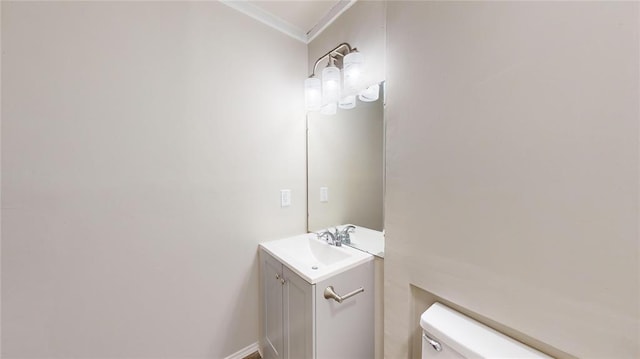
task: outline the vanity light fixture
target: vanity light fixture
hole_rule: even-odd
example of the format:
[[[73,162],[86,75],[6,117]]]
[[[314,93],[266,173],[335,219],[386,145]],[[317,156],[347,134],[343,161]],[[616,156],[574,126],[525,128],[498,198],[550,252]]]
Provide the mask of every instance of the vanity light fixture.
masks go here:
[[[321,82],[319,78],[314,77],[310,77],[305,80],[305,101],[306,107],[308,111],[320,111],[322,103]]]
[[[373,102],[379,99],[379,84],[375,84],[368,87],[364,90],[359,93],[358,97],[361,101],[366,102]]]
[[[354,95],[350,95],[342,97],[338,103],[338,107],[342,109],[351,109],[356,107],[356,96]]]
[[[345,92],[351,93],[355,93],[359,90],[361,86],[360,82],[362,81],[362,68],[364,64],[364,56],[355,49],[344,57],[343,61],[344,83],[344,88]]]
[[[322,70],[322,99],[323,105],[335,103],[339,100],[340,94],[340,70],[335,65],[335,59],[332,57],[330,57],[328,66]]]
[[[318,111],[326,115],[332,115],[336,113],[338,107],[342,109],[351,109],[356,107],[356,95],[361,101],[370,102],[378,100],[379,85],[365,86],[362,82],[364,56],[356,48],[352,48],[348,43],[342,43],[321,57],[315,62],[312,74],[304,81],[305,91],[305,102],[307,111]],[[320,80],[315,74],[318,66],[322,61],[328,59],[327,67],[322,70]]]

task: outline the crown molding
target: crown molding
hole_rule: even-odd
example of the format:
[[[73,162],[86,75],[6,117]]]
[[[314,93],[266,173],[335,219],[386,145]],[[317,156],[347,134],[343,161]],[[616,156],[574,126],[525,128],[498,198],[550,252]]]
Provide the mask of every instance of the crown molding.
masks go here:
[[[291,37],[304,43],[308,43],[305,31],[299,28],[251,3],[245,0],[220,0],[220,2],[232,8],[269,26]]]
[[[311,42],[336,20],[343,13],[351,7],[358,0],[340,0],[337,4],[332,7],[312,29],[307,32],[307,44]]]
[[[306,44],[310,43],[314,39],[332,23],[344,12],[354,4],[358,0],[341,0],[328,11],[314,27],[307,32],[274,15],[251,3],[246,0],[218,0],[222,3],[242,13],[291,37]]]

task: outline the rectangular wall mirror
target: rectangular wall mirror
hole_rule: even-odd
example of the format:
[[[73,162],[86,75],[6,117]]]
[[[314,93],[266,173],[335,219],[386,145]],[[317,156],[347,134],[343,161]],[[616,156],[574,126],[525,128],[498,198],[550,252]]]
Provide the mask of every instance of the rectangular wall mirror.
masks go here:
[[[307,171],[308,211],[308,232],[316,232],[324,229],[351,224],[357,226],[352,238],[364,235],[367,229],[379,232],[379,243],[369,243],[365,244],[360,241],[353,241],[352,246],[365,250],[375,255],[383,256],[384,245],[382,232],[384,220],[383,214],[384,184],[384,83],[381,83],[379,99],[373,102],[357,101],[357,106],[351,110],[339,109],[335,115],[324,115],[317,112],[307,113]]]

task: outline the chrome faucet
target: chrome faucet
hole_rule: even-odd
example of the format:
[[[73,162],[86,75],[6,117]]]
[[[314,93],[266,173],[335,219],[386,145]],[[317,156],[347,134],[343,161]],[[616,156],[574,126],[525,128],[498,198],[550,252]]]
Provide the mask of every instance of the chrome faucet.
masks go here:
[[[330,245],[334,245],[340,247],[342,244],[342,237],[337,228],[335,228],[335,232],[334,233],[330,232],[332,231],[326,230],[322,232],[316,233],[318,239],[323,239],[327,240]]]
[[[340,238],[340,242],[343,243],[347,244],[351,244],[351,242],[350,233],[355,231],[356,227],[352,225],[347,225],[337,234]]]

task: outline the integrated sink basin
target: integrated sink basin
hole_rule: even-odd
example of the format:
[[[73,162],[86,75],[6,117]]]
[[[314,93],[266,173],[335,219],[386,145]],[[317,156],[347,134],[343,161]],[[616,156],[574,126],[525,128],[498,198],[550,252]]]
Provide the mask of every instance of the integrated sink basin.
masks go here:
[[[282,247],[282,254],[290,257],[305,263],[310,263],[315,265],[326,266],[332,265],[345,259],[349,258],[350,254],[338,247],[329,245],[323,241],[308,236],[300,240],[292,241],[287,242],[287,245]]]
[[[336,274],[343,272],[360,264],[374,259],[372,255],[346,246],[336,247],[338,246],[329,245],[325,240],[317,239],[315,233],[310,233],[283,239],[261,243],[260,247],[276,258],[311,284],[314,284]]]

